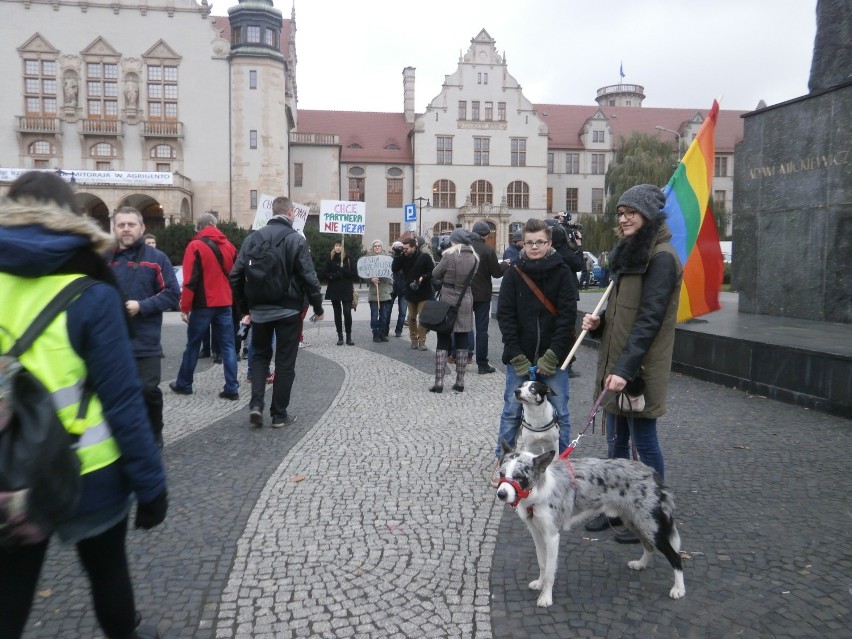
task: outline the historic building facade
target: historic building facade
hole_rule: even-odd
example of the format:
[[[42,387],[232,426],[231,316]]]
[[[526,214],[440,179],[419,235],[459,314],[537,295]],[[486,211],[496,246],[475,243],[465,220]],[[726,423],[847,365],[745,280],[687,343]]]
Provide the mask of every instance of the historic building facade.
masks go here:
[[[632,83],[602,87],[591,105],[533,104],[522,90],[486,29],[475,35],[436,95],[417,113],[414,68],[402,70],[402,110],[394,113],[306,110],[297,109],[296,32],[295,9],[287,20],[270,0],[240,0],[223,16],[212,16],[206,0],[150,0],[142,5],[128,0],[8,0],[0,26],[0,74],[7,89],[0,97],[0,190],[25,169],[55,170],[75,184],[80,206],[108,229],[111,212],[126,204],[139,208],[152,228],[180,220],[189,221],[206,211],[250,227],[261,195],[287,195],[318,213],[322,199],[365,201],[367,214],[365,245],[377,237],[388,243],[408,231],[432,237],[460,224],[469,227],[483,219],[496,231],[490,239],[501,249],[524,220],[562,210],[583,214],[600,213],[604,206],[604,175],[621,137],[638,130],[671,139],[674,158],[685,150],[709,109],[644,108],[644,87]],[[731,210],[734,143],[742,137],[741,111],[721,111],[717,130],[715,200]],[[403,206],[418,204],[418,222],[409,225],[403,221]]]

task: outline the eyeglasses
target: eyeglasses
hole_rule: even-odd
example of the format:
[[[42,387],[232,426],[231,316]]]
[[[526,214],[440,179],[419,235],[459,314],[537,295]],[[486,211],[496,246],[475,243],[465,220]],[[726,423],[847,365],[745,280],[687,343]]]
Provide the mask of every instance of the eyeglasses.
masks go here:
[[[616,219],[618,219],[623,216],[627,220],[632,220],[635,215],[637,211],[630,210],[621,211],[617,212]]]
[[[535,241],[523,241],[523,245],[528,248],[540,248],[549,243],[549,240],[537,240]]]

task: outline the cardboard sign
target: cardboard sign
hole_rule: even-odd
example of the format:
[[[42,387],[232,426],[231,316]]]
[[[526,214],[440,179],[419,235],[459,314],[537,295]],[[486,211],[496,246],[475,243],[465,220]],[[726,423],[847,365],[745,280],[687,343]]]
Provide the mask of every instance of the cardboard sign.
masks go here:
[[[252,226],[252,230],[257,230],[264,227],[272,216],[272,204],[276,196],[261,194],[258,199],[255,217]]]
[[[358,259],[357,266],[357,270],[359,277],[366,279],[370,279],[375,277],[393,280],[393,276],[391,268],[393,259],[391,256],[383,255],[373,255],[371,256],[364,256]]]
[[[319,232],[343,235],[350,234],[365,235],[366,207],[364,202],[322,200],[320,204]]]

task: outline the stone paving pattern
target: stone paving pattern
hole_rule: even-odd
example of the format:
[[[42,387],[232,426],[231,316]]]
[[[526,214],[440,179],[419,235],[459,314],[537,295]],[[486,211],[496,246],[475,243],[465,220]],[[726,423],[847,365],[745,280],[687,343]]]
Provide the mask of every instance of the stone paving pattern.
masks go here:
[[[366,313],[356,314],[355,347],[337,347],[329,309],[326,322],[305,326],[311,347],[300,351],[291,412],[299,417],[294,427],[256,430],[247,425],[248,384],[242,383],[243,400],[228,402],[215,396],[222,389],[222,368],[201,359],[192,396],[174,396],[164,383],[175,378],[185,333],[175,314],[166,315],[163,387],[166,389],[166,460],[171,508],[165,524],[151,532],[131,531],[127,537],[138,607],[147,621],[156,621],[163,637],[849,637],[852,622],[852,554],[849,554],[851,422],[673,374],[668,415],[659,422],[668,483],[674,489],[685,561],[686,598],[675,602],[667,597],[673,573],[661,554],[644,573],[627,570],[626,562],[642,553],[609,540],[610,532],[573,531],[563,535],[552,607],[535,608],[536,595],[526,585],[538,575],[531,535],[513,512],[496,500],[488,482],[502,400],[503,373],[478,376],[474,364],[467,376],[465,393],[429,393],[434,353],[410,350],[407,337],[376,345],[370,339]],[[74,550],[52,543],[25,638],[100,637]],[[577,434],[591,405],[595,350],[583,347],[576,366],[582,377],[571,380],[572,434]],[[579,456],[605,455],[604,437],[589,429],[575,454]],[[499,365],[500,335],[493,319],[491,325],[491,362]]]

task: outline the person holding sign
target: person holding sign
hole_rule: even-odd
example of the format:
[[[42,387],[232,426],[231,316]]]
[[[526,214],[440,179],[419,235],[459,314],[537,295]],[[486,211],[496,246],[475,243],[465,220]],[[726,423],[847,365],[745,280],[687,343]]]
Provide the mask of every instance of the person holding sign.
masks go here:
[[[370,309],[370,325],[373,335],[373,343],[389,342],[387,329],[392,308],[391,296],[393,285],[392,280],[379,277],[371,277],[368,298]],[[371,255],[376,256],[383,255],[383,243],[377,239],[372,242],[372,251]]]
[[[351,335],[352,329],[352,304],[354,292],[353,282],[357,277],[356,269],[351,259],[346,255],[341,241],[335,243],[325,267],[325,273],[328,283],[324,299],[331,301],[334,314],[334,319],[338,337],[337,345],[341,347],[344,343],[344,327],[347,345],[354,345]]]

